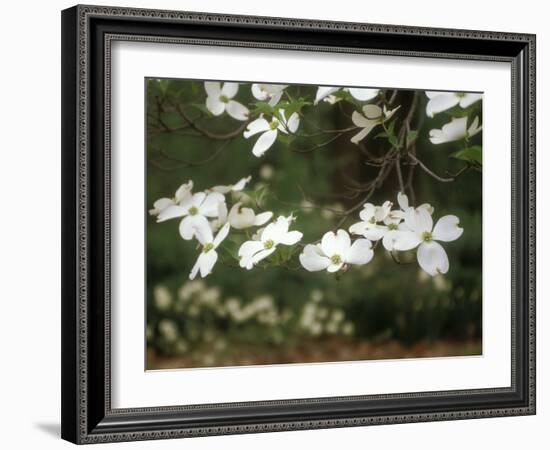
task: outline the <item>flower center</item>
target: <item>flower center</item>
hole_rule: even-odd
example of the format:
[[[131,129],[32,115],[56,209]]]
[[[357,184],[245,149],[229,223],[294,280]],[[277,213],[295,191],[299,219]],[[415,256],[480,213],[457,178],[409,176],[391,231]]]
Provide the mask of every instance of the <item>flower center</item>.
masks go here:
[[[330,260],[332,264],[340,264],[341,262],[341,256],[336,254],[332,256],[331,256]]]
[[[270,129],[274,130],[275,129],[279,126],[279,121],[277,119],[273,119],[269,125]]]
[[[368,222],[371,224],[375,224],[376,222],[376,220],[374,216],[370,218]]]
[[[388,226],[388,229],[391,230],[396,230],[398,229],[398,225],[394,223],[390,223]]]
[[[213,243],[206,243],[203,247],[203,252],[206,253],[213,249],[214,247]]]
[[[274,245],[274,241],[270,239],[266,241],[265,240],[264,245],[263,243],[265,249],[271,249]]]
[[[223,103],[228,103],[230,99],[226,96],[225,95],[221,95],[219,98],[219,100]]]
[[[424,231],[421,236],[424,241],[431,241],[432,239],[432,233],[428,231]]]
[[[198,212],[198,208],[194,206],[192,206],[188,211],[190,215],[196,215]]]
[[[456,95],[459,98],[465,97],[466,94],[462,92],[457,92]]]

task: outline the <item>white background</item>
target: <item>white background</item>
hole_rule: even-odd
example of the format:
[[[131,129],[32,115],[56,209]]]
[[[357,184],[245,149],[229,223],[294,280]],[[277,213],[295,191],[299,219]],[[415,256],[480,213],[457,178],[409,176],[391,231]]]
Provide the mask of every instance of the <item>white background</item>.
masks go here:
[[[1,424],[0,442],[4,448],[69,448],[69,444],[59,440],[60,294],[60,109],[60,22],[59,9],[71,6],[71,2],[53,0],[48,2],[11,2],[3,7],[0,45],[2,58],[0,107],[2,138],[1,142],[0,191],[3,212],[1,226],[2,279],[0,401]],[[206,438],[189,440],[119,444],[119,448],[211,448],[246,449],[312,446],[319,448],[382,448],[462,449],[466,447],[507,449],[528,446],[541,449],[547,439],[547,425],[550,419],[550,391],[547,387],[550,333],[544,325],[549,316],[545,298],[549,295],[548,281],[543,278],[550,268],[542,252],[550,243],[541,225],[538,240],[539,257],[538,322],[538,416],[532,417],[508,418],[270,434]],[[350,0],[299,3],[294,0],[267,2],[232,0],[142,1],[134,0],[130,3],[111,0],[107,4],[218,12],[434,26],[538,33],[538,124],[550,122],[550,91],[544,80],[550,77],[548,54],[550,35],[546,21],[548,13],[542,10],[544,3],[533,0],[490,2],[464,0],[457,5],[444,5],[439,1],[420,1],[394,0],[391,4],[376,2],[354,2]],[[550,185],[542,170],[550,163],[547,149],[550,145],[548,127],[540,126],[538,132],[539,200]],[[550,218],[539,201],[538,222],[543,226]]]
[[[240,49],[116,42],[112,49],[112,95],[113,251],[112,351],[113,375],[112,405],[116,408],[126,408],[188,404],[427,391],[510,386],[510,333],[511,263],[510,226],[511,196],[499,195],[498,190],[510,192],[511,127],[499,127],[501,123],[509,123],[511,79],[510,65],[506,63],[387,57],[364,55],[318,54],[260,49]],[[294,364],[202,370],[143,371],[143,337],[144,309],[135,307],[135,300],[145,297],[144,284],[134,282],[143,276],[144,260],[143,198],[135,193],[144,191],[144,160],[135,156],[135,149],[143,147],[144,121],[144,101],[136,92],[141,92],[145,76],[184,77],[199,79],[256,80],[323,85],[359,85],[366,82],[364,74],[368,74],[368,84],[379,87],[421,88],[483,92],[483,144],[485,149],[500,149],[485,153],[483,179],[483,263],[486,268],[483,279],[483,356],[321,364]],[[345,380],[335,392],[333,380]],[[406,373],[408,377],[395,377],[395,373]]]

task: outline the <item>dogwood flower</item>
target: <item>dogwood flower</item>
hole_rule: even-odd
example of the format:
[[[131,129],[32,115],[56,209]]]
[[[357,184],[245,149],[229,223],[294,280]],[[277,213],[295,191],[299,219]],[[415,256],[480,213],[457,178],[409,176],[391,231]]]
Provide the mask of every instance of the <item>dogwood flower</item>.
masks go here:
[[[432,129],[429,133],[429,138],[432,144],[441,144],[471,137],[477,134],[481,131],[482,127],[479,123],[477,115],[467,129],[467,117],[454,118],[440,129]]]
[[[372,243],[367,239],[358,239],[352,244],[349,234],[344,230],[339,229],[336,233],[332,232],[325,233],[320,244],[307,244],[299,257],[300,262],[303,267],[310,272],[324,270],[331,272],[336,272],[347,267],[347,265],[364,265],[371,261],[373,257]]]
[[[188,182],[181,185],[177,190],[173,198],[162,198],[155,201],[153,205],[153,208],[149,210],[149,214],[153,216],[157,216],[164,210],[170,206],[175,205],[186,199],[188,197],[192,195],[193,181],[189,180]]]
[[[249,124],[243,134],[243,136],[247,139],[259,133],[262,133],[254,145],[252,152],[255,156],[260,157],[272,146],[276,139],[279,131],[286,134],[295,132],[299,125],[299,116],[295,111],[287,120],[284,110],[280,108],[279,113],[279,118],[275,117],[272,117],[271,121],[266,120],[265,116],[263,115]]]
[[[223,226],[228,222],[228,210],[225,201],[218,203],[218,208],[217,217],[210,221],[209,224],[212,231],[215,231],[219,229]]]
[[[216,116],[222,115],[224,111],[237,120],[244,121],[248,119],[249,111],[245,106],[233,99],[238,92],[239,87],[237,83],[225,82],[222,87],[221,82],[205,82],[204,85],[207,93],[206,106],[211,113]]]
[[[226,194],[230,192],[235,192],[242,191],[251,180],[251,176],[247,176],[249,177],[242,178],[233,185],[221,185],[212,187],[209,191],[218,192],[222,194]]]
[[[356,111],[353,112],[352,117],[352,122],[358,127],[363,129],[351,138],[352,143],[357,144],[367,136],[372,129],[390,119],[399,108],[399,106],[392,110],[388,110],[385,105],[381,109],[379,106],[372,104],[363,105],[363,114]]]
[[[397,239],[394,244],[394,248],[399,251],[406,251],[418,247],[417,254],[417,259],[420,266],[425,272],[432,276],[448,273],[449,267],[449,263],[447,255],[444,249],[437,241],[446,242],[450,242],[459,238],[463,232],[463,228],[459,227],[459,218],[453,215],[447,215],[440,218],[434,226],[432,217],[425,208],[420,208],[416,209],[409,208],[404,219],[408,231],[401,231]]]
[[[395,246],[397,241],[400,237],[400,233],[404,231],[410,231],[403,221],[406,213],[410,209],[415,209],[409,205],[409,203],[407,195],[399,192],[397,196],[398,204],[400,208],[399,210],[391,210],[383,220],[384,224],[387,228],[382,239],[382,243],[385,249],[389,251],[393,251],[396,250]],[[431,216],[435,209],[428,203],[424,203],[416,208],[417,210],[421,208],[425,209]]]
[[[399,206],[401,210],[401,218],[404,218],[404,213],[408,211],[411,207],[409,204],[408,196],[400,191],[397,195],[397,201]],[[424,203],[416,208],[424,208],[430,213],[428,214],[432,215],[435,209],[428,203]],[[400,211],[392,211],[392,214],[398,214]]]
[[[359,88],[345,88],[326,86],[320,86],[318,88],[314,102],[314,106],[322,100],[329,96],[335,92],[341,90],[349,92],[352,97],[359,101],[367,101],[371,100],[377,96],[379,92],[379,89]]]
[[[196,235],[198,231],[204,231],[206,228],[211,229],[207,218],[212,218],[218,216],[219,202],[225,202],[224,196],[217,192],[208,193],[200,192],[194,194],[178,204],[169,206],[158,215],[157,222],[162,222],[174,218],[183,217],[179,227],[179,233],[184,240],[190,240]]]
[[[271,223],[265,227],[260,236],[260,240],[252,240],[244,242],[239,249],[238,254],[240,261],[240,266],[248,270],[252,269],[255,264],[271,255],[276,249],[278,245],[293,245],[300,241],[303,235],[300,231],[288,231],[290,224],[294,219],[292,216],[288,217],[279,216],[276,221]]]
[[[287,85],[271,84],[252,84],[251,90],[254,97],[258,100],[263,101],[267,101],[270,106],[275,106],[279,101]]]
[[[432,117],[436,114],[447,110],[457,105],[458,104],[461,108],[465,108],[482,99],[482,94],[455,92],[426,91],[426,94],[429,99],[426,108],[426,112],[427,116]]]
[[[361,221],[350,226],[349,232],[353,234],[359,234],[372,241],[375,241],[381,239],[387,231],[387,226],[378,224],[387,218],[393,204],[387,200],[382,206],[376,206],[370,203],[365,204],[363,209],[359,214]]]
[[[254,226],[260,226],[265,224],[272,218],[273,214],[270,210],[256,215],[251,208],[242,207],[242,203],[239,202],[234,204],[229,213],[228,220],[232,228],[239,229],[239,230],[248,228]]]
[[[199,271],[202,278],[204,278],[210,274],[218,258],[216,250],[218,247],[228,235],[230,227],[227,222],[220,230],[214,238],[210,228],[201,229],[197,234],[197,238],[202,246],[202,250],[197,260],[190,273],[189,277],[190,281],[194,279]]]

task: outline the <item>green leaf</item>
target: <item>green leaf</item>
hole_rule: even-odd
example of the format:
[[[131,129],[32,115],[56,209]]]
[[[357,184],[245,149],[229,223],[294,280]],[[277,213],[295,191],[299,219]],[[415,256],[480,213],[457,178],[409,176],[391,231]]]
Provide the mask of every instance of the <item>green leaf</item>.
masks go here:
[[[221,248],[229,255],[234,258],[238,260],[238,250],[240,246],[240,244],[232,240],[229,239],[225,239],[221,245]]]
[[[288,119],[293,113],[299,113],[304,106],[312,105],[312,103],[305,100],[305,99],[301,97],[288,102],[280,102],[277,106],[278,109],[285,109],[285,115]]]
[[[411,144],[415,142],[418,137],[418,131],[416,130],[411,130],[407,133],[406,138],[406,147],[408,148]]]
[[[275,111],[274,110],[268,103],[264,102],[258,102],[256,103],[255,104],[255,108],[253,108],[251,112],[254,113],[261,113],[270,115],[274,115]]]
[[[479,146],[473,146],[453,153],[449,156],[457,159],[470,162],[475,162],[482,165],[482,148]]]

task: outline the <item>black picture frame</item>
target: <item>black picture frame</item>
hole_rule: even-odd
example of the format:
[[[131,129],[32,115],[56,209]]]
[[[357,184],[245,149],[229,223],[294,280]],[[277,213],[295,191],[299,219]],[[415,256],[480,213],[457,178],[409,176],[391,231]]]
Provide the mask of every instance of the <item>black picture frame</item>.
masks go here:
[[[78,444],[240,433],[261,432],[535,414],[535,35],[527,34],[443,29],[167,11],[78,5],[62,12],[62,438]],[[510,62],[512,69],[512,341],[512,382],[510,387],[502,388],[270,401],[243,403],[121,409],[111,409],[110,390],[110,180],[109,112],[110,86],[110,45],[113,40],[137,40],[164,43],[190,42],[234,46],[375,54]]]

